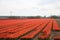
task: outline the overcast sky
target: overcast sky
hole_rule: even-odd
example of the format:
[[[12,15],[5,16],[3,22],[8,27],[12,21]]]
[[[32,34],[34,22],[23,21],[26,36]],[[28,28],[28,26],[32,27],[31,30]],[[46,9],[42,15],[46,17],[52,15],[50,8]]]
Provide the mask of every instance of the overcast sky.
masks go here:
[[[19,16],[34,16],[39,15],[43,16],[47,15],[45,16],[56,15],[60,15],[60,0],[0,0],[0,16],[10,16],[11,11],[12,11],[12,15]]]

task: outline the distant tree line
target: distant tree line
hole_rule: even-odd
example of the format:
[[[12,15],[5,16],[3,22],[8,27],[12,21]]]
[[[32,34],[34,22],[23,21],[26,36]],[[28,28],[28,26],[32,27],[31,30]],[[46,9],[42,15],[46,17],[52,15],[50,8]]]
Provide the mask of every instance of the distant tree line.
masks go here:
[[[44,16],[45,17],[39,16],[0,16],[0,18],[4,18],[15,19],[22,18],[20,19],[27,18],[51,18],[60,19],[60,16],[53,15],[48,17]]]
[[[44,16],[45,17],[39,16],[11,16],[7,18],[51,18],[60,19],[60,16],[53,15],[48,17]]]
[[[53,15],[51,16],[47,17],[50,18],[60,19],[60,16]]]

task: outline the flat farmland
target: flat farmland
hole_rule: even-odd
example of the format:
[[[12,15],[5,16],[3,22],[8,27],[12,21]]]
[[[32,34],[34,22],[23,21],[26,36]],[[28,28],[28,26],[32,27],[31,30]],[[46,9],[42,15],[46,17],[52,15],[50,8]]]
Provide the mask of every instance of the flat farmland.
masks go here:
[[[60,40],[60,19],[56,19],[46,18],[39,18],[41,19],[37,18],[39,19],[0,19],[0,40]]]

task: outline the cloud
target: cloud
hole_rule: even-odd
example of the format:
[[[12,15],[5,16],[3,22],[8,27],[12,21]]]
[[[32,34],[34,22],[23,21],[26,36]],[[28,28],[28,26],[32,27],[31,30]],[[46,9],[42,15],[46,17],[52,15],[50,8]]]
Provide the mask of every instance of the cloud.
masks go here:
[[[54,15],[60,15],[59,12],[60,14],[60,0],[0,0],[0,15],[6,15],[10,15],[10,11],[13,11],[13,14],[11,15],[15,15],[16,17],[16,15],[25,16],[31,16],[32,15],[33,16],[38,15],[42,15],[42,16],[46,15],[47,16],[56,14]],[[3,14],[1,14],[1,13],[2,13]]]
[[[40,4],[43,5],[54,3],[58,2],[59,1],[60,1],[60,0],[45,0],[41,0]]]

